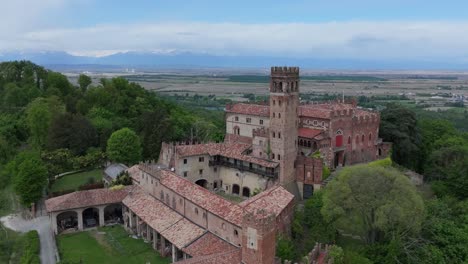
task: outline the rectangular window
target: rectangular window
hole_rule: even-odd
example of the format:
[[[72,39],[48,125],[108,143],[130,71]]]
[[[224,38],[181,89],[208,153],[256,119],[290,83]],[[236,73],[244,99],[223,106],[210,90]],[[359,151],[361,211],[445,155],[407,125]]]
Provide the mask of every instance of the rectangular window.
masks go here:
[[[214,172],[217,172],[217,167],[213,167]]]
[[[261,126],[262,124],[263,126],[263,120],[261,118],[259,122]]]
[[[281,134],[282,133],[278,132],[278,138],[281,138]]]
[[[187,177],[188,176],[188,172],[186,171],[184,171],[183,174],[184,177]]]
[[[187,164],[187,159],[184,159],[183,162],[185,164]]]
[[[251,118],[246,118],[246,122],[248,123],[251,123]]]
[[[239,117],[237,116],[235,116],[235,121],[239,121]]]
[[[204,157],[199,157],[199,162],[204,162]]]
[[[281,157],[279,153],[278,156],[278,160],[281,160]]]
[[[200,175],[204,174],[203,173],[203,169],[200,169],[199,172]]]

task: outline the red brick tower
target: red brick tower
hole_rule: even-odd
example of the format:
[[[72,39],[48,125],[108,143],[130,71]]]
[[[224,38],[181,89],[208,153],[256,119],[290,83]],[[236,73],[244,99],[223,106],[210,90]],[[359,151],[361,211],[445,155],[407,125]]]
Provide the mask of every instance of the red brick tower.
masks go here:
[[[262,209],[258,209],[253,212],[244,211],[242,227],[242,263],[249,264],[273,264],[275,260],[276,250],[276,225],[275,216]]]
[[[294,165],[297,154],[298,121],[299,89],[299,67],[271,67],[270,92],[270,158],[280,163],[280,183],[284,185],[289,183],[295,180],[295,172]]]

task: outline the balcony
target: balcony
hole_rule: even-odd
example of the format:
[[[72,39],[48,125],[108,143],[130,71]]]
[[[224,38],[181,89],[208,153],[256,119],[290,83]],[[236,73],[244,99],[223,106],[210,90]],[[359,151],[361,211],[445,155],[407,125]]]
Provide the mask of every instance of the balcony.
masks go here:
[[[278,176],[278,172],[269,172],[265,170],[243,165],[244,164],[237,164],[222,160],[210,160],[209,162],[209,166],[222,166],[237,169],[240,171],[246,171],[257,174],[267,177],[272,178],[277,178]]]

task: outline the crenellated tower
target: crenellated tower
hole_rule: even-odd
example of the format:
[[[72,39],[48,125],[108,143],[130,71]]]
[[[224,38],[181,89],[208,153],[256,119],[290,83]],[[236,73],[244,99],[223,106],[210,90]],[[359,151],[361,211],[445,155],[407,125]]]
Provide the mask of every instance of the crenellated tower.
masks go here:
[[[280,184],[287,184],[295,180],[295,170],[294,165],[297,154],[298,120],[297,114],[299,103],[299,67],[271,67],[270,90],[270,158],[280,163]]]

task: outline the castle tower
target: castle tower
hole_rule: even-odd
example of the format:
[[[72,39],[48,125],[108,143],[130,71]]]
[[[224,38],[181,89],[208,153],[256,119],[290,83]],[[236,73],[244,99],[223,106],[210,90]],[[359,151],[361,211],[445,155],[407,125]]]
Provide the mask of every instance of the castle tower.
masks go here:
[[[284,185],[294,181],[295,177],[295,170],[294,165],[297,154],[298,121],[299,89],[299,67],[271,67],[270,90],[270,158],[280,163],[280,176],[279,174],[280,183]]]
[[[244,211],[243,215],[242,230],[242,263],[249,264],[271,264],[275,262],[276,248],[276,220],[275,216],[262,209],[260,209],[250,212]]]

